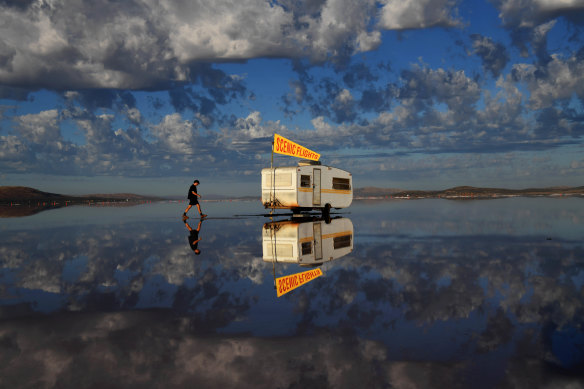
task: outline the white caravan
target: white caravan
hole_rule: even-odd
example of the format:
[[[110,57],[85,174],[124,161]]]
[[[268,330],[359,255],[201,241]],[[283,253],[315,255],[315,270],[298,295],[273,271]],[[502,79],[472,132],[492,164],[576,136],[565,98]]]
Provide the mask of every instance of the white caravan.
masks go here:
[[[352,176],[349,172],[336,168],[322,165],[318,162],[302,161],[297,166],[269,168],[262,169],[262,202],[265,208],[288,209],[295,211],[309,211],[313,209],[318,209],[328,213],[331,208],[344,208],[349,207],[353,199]]]
[[[297,263],[302,266],[319,266],[326,262],[339,258],[353,251],[353,224],[349,218],[336,218],[327,220],[320,219],[305,221],[297,221],[293,220],[267,223],[263,226],[262,237],[263,259],[266,262],[276,262]]]

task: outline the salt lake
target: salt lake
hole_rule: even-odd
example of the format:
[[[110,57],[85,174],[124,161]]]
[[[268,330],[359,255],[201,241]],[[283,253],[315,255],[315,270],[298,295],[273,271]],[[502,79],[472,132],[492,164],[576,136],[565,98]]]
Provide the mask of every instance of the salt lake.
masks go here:
[[[278,298],[274,279],[315,268],[264,259],[263,235],[269,223],[292,220],[289,216],[268,218],[259,201],[202,202],[203,211],[210,217],[199,225],[199,218],[180,220],[185,203],[161,202],[122,207],[98,206],[63,207],[24,217],[0,218],[0,387],[186,387],[323,388],[388,387],[405,388],[584,387],[584,198],[512,198],[492,200],[418,200],[354,201],[351,207],[331,216],[351,226],[350,251],[317,267],[324,274]],[[194,253],[189,241],[197,227],[199,256]],[[305,223],[335,224],[316,219]]]

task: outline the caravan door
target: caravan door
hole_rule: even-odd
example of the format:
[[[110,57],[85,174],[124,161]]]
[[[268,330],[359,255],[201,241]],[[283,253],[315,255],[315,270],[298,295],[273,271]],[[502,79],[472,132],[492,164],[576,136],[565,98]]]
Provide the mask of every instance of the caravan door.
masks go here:
[[[322,232],[321,223],[319,222],[314,222],[313,225],[314,248],[314,250],[315,257],[314,258],[316,261],[321,260],[323,256],[322,251]]]
[[[313,205],[320,205],[321,203],[321,169],[314,168],[313,173]]]

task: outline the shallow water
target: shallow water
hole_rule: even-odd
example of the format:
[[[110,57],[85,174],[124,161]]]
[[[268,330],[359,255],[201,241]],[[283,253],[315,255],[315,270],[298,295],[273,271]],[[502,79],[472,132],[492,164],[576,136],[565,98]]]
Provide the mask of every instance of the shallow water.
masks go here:
[[[480,387],[584,387],[584,198],[513,198],[483,201],[426,200],[354,202],[350,208],[332,216],[352,223],[351,252],[320,265],[323,275],[278,298],[273,279],[310,270],[295,263],[264,261],[262,241],[269,218],[254,215],[265,213],[259,202],[202,202],[203,210],[211,217],[201,224],[197,256],[189,246],[189,229],[180,219],[185,203],[157,203],[126,207],[91,206],[62,208],[20,218],[0,218],[0,387],[277,387]],[[199,219],[188,219],[189,226],[196,230]]]

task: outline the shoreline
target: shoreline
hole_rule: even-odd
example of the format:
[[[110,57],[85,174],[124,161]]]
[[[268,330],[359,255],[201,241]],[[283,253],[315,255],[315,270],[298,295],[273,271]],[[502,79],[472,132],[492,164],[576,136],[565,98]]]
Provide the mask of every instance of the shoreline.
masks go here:
[[[584,194],[578,193],[559,193],[555,194],[503,194],[481,195],[423,195],[401,196],[397,196],[393,195],[389,196],[364,196],[354,197],[354,200],[411,200],[434,199],[457,200],[491,200],[511,198],[549,198],[584,197]]]

